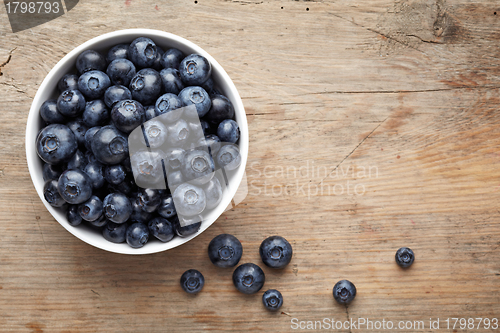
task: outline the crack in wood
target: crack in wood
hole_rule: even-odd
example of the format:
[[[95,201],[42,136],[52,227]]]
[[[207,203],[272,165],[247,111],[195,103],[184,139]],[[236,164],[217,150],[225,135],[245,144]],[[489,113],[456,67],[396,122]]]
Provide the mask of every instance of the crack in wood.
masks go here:
[[[0,76],[4,75],[3,74],[1,70],[1,68],[5,67],[11,60],[12,58],[12,53],[18,48],[16,47],[10,51],[8,57],[6,61],[1,64],[0,65]]]

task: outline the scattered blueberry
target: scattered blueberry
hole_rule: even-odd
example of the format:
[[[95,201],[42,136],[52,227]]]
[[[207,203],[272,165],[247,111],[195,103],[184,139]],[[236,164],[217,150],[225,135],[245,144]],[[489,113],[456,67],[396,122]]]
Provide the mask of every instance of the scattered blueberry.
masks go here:
[[[103,204],[105,216],[111,221],[117,223],[123,223],[127,221],[130,216],[132,212],[132,206],[128,198],[124,194],[120,193],[111,193],[105,197]]]
[[[77,168],[76,170],[67,170],[62,173],[58,181],[58,190],[61,195],[65,201],[71,204],[79,204],[84,202],[88,200],[92,195],[92,188],[91,181],[87,174]]]
[[[90,199],[83,203],[78,206],[78,211],[83,220],[90,221],[94,221],[98,219],[103,213],[103,204],[100,198],[94,195],[90,197]]]
[[[347,280],[342,280],[338,282],[334,286],[333,290],[333,294],[334,298],[338,303],[343,304],[347,304],[349,303],[355,298],[356,294],[356,288],[353,283]]]
[[[403,247],[397,250],[395,257],[396,263],[401,267],[405,268],[410,267],[413,263],[415,258],[414,253],[411,249],[406,247]]]
[[[140,248],[144,246],[148,242],[149,236],[149,231],[147,225],[139,222],[135,222],[129,226],[126,232],[126,241],[131,247],[136,248]]]
[[[136,74],[136,69],[134,64],[130,61],[126,59],[116,59],[111,62],[108,66],[106,72],[112,83],[112,84],[117,85],[129,86],[131,81]]]
[[[105,91],[104,96],[104,101],[107,106],[111,108],[118,102],[122,100],[128,99],[128,100],[132,99],[132,95],[129,89],[126,87],[122,85],[113,85],[115,86],[111,86]]]
[[[103,97],[105,92],[111,85],[110,79],[107,74],[101,71],[93,70],[84,73],[79,77],[78,84],[78,88],[85,97],[90,100],[98,99]]]
[[[59,123],[63,123],[67,121],[67,118],[57,110],[57,100],[53,99],[44,102],[40,108],[40,115],[44,121],[48,124]]]
[[[151,234],[158,239],[163,242],[167,242],[173,239],[174,235],[175,235],[172,224],[166,219],[161,217],[157,217],[149,221],[148,226],[150,233]]]
[[[281,293],[277,290],[273,289],[268,289],[263,295],[262,299],[263,303],[266,308],[267,309],[271,311],[277,311],[283,304],[283,297]]]
[[[69,160],[76,151],[78,146],[76,138],[72,130],[68,126],[60,124],[51,124],[41,130],[37,136],[36,145],[38,156],[45,162],[51,164],[58,164]]]
[[[180,283],[183,290],[188,293],[191,294],[195,294],[201,291],[204,285],[204,280],[205,282],[203,275],[198,271],[194,269],[190,269],[183,273],[180,279]]]
[[[66,203],[58,191],[58,181],[56,180],[48,180],[44,185],[44,197],[45,199],[51,206],[56,207],[61,207]]]
[[[259,291],[263,286],[265,282],[265,275],[260,267],[252,263],[246,263],[237,267],[233,273],[233,283],[237,290],[243,293],[248,294],[253,294]]]
[[[59,112],[65,116],[70,117],[76,117],[82,114],[85,108],[86,103],[85,98],[79,90],[66,90],[58,97],[57,102],[57,108]]]
[[[290,243],[284,238],[280,236],[272,236],[265,239],[261,244],[259,250],[260,255],[262,260],[265,265],[269,267],[278,269],[283,268],[291,261],[293,252]]]
[[[240,136],[240,132],[238,124],[233,120],[231,119],[227,119],[222,121],[219,125],[217,130],[217,134],[221,141],[224,142],[236,143],[238,140]]]
[[[228,234],[220,234],[211,240],[208,247],[208,254],[209,258],[214,265],[225,268],[228,267],[233,267],[237,265],[241,258],[243,251],[242,245],[238,239],[232,235]]]
[[[110,116],[108,108],[103,100],[97,99],[99,100],[93,100],[86,103],[85,108],[82,115],[82,119],[85,124],[90,127],[100,126],[105,125],[108,121]]]
[[[79,73],[82,74],[89,71],[93,70],[97,70],[102,71],[106,68],[106,60],[103,55],[93,50],[88,50],[81,53],[77,58],[76,63],[76,67]]]
[[[187,85],[201,85],[210,77],[211,73],[211,65],[208,60],[204,57],[200,55],[196,54],[191,54],[184,58],[179,65],[179,70],[182,81]]]

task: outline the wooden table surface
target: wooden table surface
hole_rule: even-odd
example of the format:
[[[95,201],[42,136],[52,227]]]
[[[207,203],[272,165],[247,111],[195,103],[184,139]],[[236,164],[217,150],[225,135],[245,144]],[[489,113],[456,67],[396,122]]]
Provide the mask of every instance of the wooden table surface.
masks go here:
[[[311,321],[365,319],[394,322],[394,331],[486,331],[484,327],[447,329],[446,318],[500,318],[500,126],[500,4],[496,1],[452,0],[288,1],[235,0],[161,1],[138,0],[116,1],[83,0],[72,10],[53,21],[15,34],[11,32],[4,6],[0,10],[0,89],[0,322],[1,332],[80,332],[299,331]],[[159,29],[180,35],[200,45],[224,67],[241,94],[249,122],[250,150],[247,168],[249,195],[234,209],[223,214],[213,226],[191,242],[167,252],[141,256],[118,255],[93,248],[71,235],[52,218],[35,192],[27,169],[25,153],[25,125],[32,100],[45,75],[69,51],[91,38],[110,31],[136,27]],[[264,238],[277,233],[291,241],[294,251],[292,263],[280,272],[263,267],[267,277],[264,289],[277,288],[285,296],[281,312],[266,312],[261,303],[262,293],[246,296],[236,291],[231,280],[232,270],[217,269],[207,258],[206,249],[210,240],[219,233],[232,233],[240,239],[245,250],[241,262],[260,262],[257,249]],[[193,298],[182,291],[178,281],[183,271],[197,267],[207,278],[203,291]],[[332,286],[341,278],[354,282],[359,294],[347,308],[334,303]],[[394,262],[394,252],[401,246],[410,246],[416,253],[416,263],[407,271],[400,269]],[[397,329],[398,322],[424,321],[424,328]],[[350,327],[339,332],[389,331],[382,328]],[[429,319],[440,319],[439,329],[430,327]]]

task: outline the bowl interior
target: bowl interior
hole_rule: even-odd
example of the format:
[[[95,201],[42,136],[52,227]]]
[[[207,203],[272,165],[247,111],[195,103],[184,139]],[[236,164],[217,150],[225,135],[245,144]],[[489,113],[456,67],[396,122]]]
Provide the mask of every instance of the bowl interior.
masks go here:
[[[43,203],[58,222],[71,233],[85,242],[101,249],[117,253],[128,254],[146,254],[164,251],[178,246],[187,242],[203,232],[228,208],[232,207],[231,200],[234,196],[243,178],[248,154],[248,127],[245,113],[241,99],[235,86],[227,74],[217,61],[201,48],[188,40],[172,34],[157,30],[143,29],[131,29],[118,31],[99,36],[90,40],[74,49],[58,62],[45,78],[37,92],[30,109],[26,131],[26,149],[29,171],[35,188]],[[198,233],[185,238],[177,237],[166,244],[156,240],[148,242],[144,247],[137,249],[132,248],[126,243],[116,244],[105,240],[101,234],[84,225],[73,227],[68,224],[64,210],[53,207],[46,202],[43,196],[43,180],[42,169],[43,163],[39,158],[36,152],[35,143],[36,135],[44,125],[39,113],[40,105],[48,99],[57,98],[58,94],[57,84],[61,77],[69,72],[75,72],[75,65],[76,59],[81,52],[91,49],[104,53],[115,44],[128,43],[140,36],[151,38],[161,49],[177,48],[185,54],[198,53],[207,58],[212,64],[212,75],[218,89],[233,102],[235,110],[235,117],[241,132],[239,144],[242,161],[240,167],[233,171],[227,173],[229,182],[218,207],[211,211],[203,222]]]

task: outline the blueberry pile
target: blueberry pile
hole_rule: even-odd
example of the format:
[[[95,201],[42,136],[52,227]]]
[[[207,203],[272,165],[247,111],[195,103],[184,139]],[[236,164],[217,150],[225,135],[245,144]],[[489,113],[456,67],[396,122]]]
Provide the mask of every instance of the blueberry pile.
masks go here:
[[[59,98],[45,101],[40,108],[40,115],[45,124],[36,137],[37,154],[43,161],[44,197],[48,204],[66,210],[69,225],[76,226],[84,223],[100,232],[106,240],[116,243],[127,242],[132,248],[140,248],[153,238],[162,242],[170,242],[175,236],[188,237],[199,230],[206,214],[220,204],[227,179],[225,172],[234,170],[242,163],[238,145],[240,133],[231,101],[219,91],[212,77],[211,63],[199,54],[183,54],[180,50],[173,48],[164,51],[149,38],[140,37],[127,44],[119,44],[109,49],[106,56],[94,50],[83,51],[77,58],[74,72],[64,75],[58,83]]]

